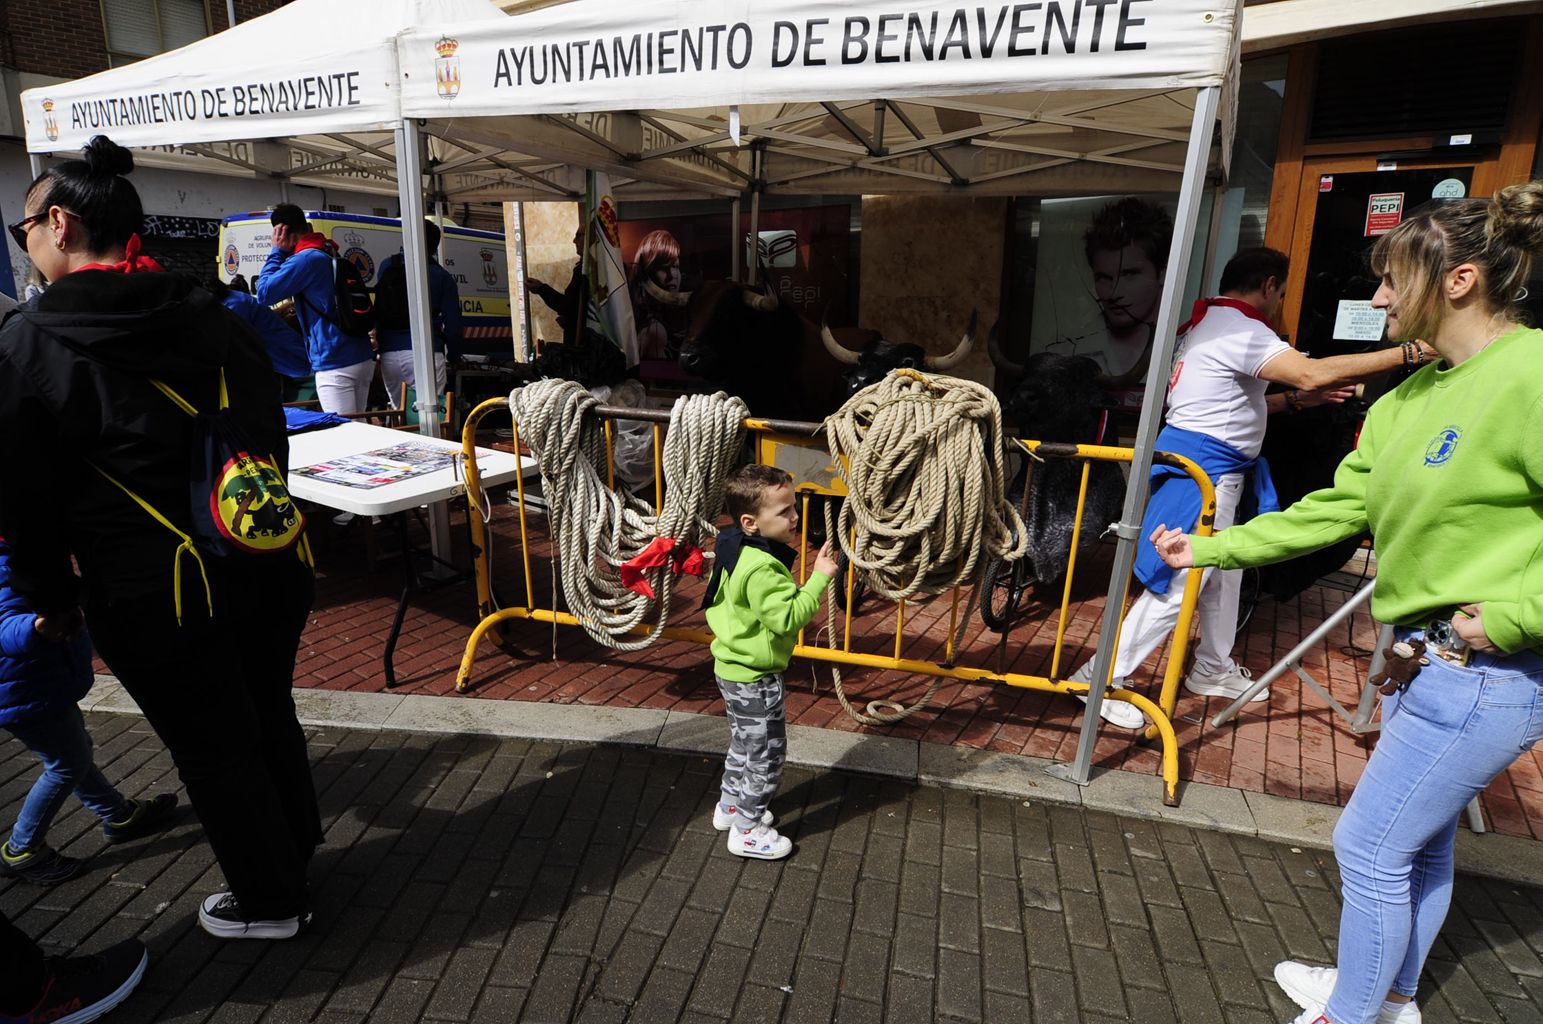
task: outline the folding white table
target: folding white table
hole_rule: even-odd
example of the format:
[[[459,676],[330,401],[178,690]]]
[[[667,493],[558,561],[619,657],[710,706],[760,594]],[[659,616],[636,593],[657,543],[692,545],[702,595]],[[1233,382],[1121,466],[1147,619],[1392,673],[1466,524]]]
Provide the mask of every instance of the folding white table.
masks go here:
[[[419,583],[413,564],[414,549],[408,542],[406,514],[416,508],[465,494],[462,446],[457,442],[356,422],[290,435],[288,489],[294,497],[357,515],[377,517],[396,515],[404,568],[404,586],[384,653],[384,670],[388,689],[397,686],[392,659],[408,604]],[[440,449],[457,457],[454,462],[433,470],[374,487],[363,488],[306,477],[296,470],[348,457],[366,455],[407,443]],[[480,447],[476,449],[477,466],[484,489],[514,481],[520,474],[529,477],[538,474],[535,459]],[[465,574],[456,569],[456,578],[465,579]]]

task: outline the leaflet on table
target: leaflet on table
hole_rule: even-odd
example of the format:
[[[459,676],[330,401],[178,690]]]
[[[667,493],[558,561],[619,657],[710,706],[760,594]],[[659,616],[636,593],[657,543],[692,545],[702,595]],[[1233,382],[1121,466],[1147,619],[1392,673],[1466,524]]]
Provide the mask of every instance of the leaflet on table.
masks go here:
[[[417,442],[409,441],[371,452],[345,456],[304,467],[291,469],[291,473],[323,482],[361,489],[372,489],[436,471],[452,464],[458,452]]]

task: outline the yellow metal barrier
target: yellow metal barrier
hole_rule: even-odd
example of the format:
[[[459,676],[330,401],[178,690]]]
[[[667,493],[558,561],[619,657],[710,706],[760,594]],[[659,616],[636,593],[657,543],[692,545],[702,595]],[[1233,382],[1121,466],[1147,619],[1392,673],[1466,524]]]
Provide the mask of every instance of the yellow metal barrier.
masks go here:
[[[904,657],[905,603],[898,603],[892,656],[851,650],[855,571],[849,562],[844,584],[846,591],[845,625],[840,648],[809,645],[801,634],[793,655],[810,660],[1071,695],[1088,692],[1088,685],[1061,678],[1062,650],[1069,615],[1083,511],[1093,461],[1132,462],[1133,449],[1032,441],[1018,442],[1031,459],[1074,458],[1084,462],[1077,504],[1077,516],[1059,612],[1050,678],[952,664],[959,652],[952,648],[959,609],[959,587],[953,590],[948,648],[943,663]],[[535,606],[524,480],[517,480],[517,503],[525,593],[523,607],[498,608],[494,600],[489,549],[490,535],[483,511],[485,502],[473,454],[478,424],[489,412],[508,409],[505,398],[492,398],[478,405],[466,419],[463,433],[469,513],[480,621],[469,637],[456,680],[457,691],[467,690],[479,645],[488,632],[514,619],[577,626],[579,621],[569,613]],[[1107,696],[1131,702],[1152,721],[1143,738],[1161,740],[1164,803],[1175,806],[1178,777],[1177,745],[1172,720],[1190,629],[1202,578],[1201,570],[1189,571],[1168,665],[1158,701],[1125,689],[1109,689]],[[812,439],[818,425],[749,419],[744,424],[757,437],[756,458],[776,465],[787,461],[784,448],[823,453],[825,447]],[[823,466],[817,455],[801,456],[803,472],[794,473],[802,497],[803,527],[800,548],[800,578],[807,577],[809,504],[812,495],[842,496],[844,491],[826,452]],[[1203,470],[1187,459],[1159,451],[1153,461],[1183,469],[1201,488],[1202,516],[1196,532],[1208,536],[1215,522],[1215,490]],[[667,420],[665,412],[601,407],[600,414],[609,418]],[[707,645],[712,635],[701,629],[665,627],[662,637]],[[654,426],[656,469],[662,438],[661,428]],[[655,501],[662,504],[662,475],[656,472]],[[606,436],[609,462],[613,432],[607,423]],[[518,451],[520,434],[516,422],[512,438]],[[647,634],[648,626],[631,629],[633,634]]]

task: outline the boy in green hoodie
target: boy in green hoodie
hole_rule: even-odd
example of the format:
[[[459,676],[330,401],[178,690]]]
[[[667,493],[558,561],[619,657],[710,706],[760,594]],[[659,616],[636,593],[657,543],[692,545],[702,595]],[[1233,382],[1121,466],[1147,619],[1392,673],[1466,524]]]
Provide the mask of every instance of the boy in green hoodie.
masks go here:
[[[725,502],[732,524],[719,532],[715,549],[715,563],[705,602],[707,621],[715,636],[711,646],[717,683],[724,697],[731,735],[720,800],[713,813],[714,828],[727,832],[727,849],[741,857],[773,860],[788,856],[793,844],[774,829],[768,805],[778,787],[786,750],[783,676],[800,631],[817,613],[821,594],[837,571],[832,545],[821,547],[808,580],[800,588],[791,573],[799,522],[791,475],[773,467],[753,463],[736,470],[726,481]]]

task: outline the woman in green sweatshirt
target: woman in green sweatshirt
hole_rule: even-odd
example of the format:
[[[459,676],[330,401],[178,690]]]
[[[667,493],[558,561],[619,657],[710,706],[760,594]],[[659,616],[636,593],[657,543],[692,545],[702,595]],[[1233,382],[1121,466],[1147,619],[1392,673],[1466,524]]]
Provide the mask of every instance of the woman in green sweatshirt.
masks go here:
[[[1518,309],[1534,256],[1543,251],[1543,181],[1504,188],[1495,198],[1445,201],[1426,208],[1377,241],[1371,265],[1382,281],[1372,305],[1386,310],[1389,338],[1427,340],[1442,356],[1372,406],[1355,450],[1339,466],[1332,487],[1312,493],[1291,507],[1204,539],[1161,527],[1151,537],[1170,566],[1240,568],[1289,559],[1370,529],[1379,564],[1372,605],[1376,619],[1398,625],[1400,640],[1426,635],[1433,650],[1411,685],[1384,700],[1382,736],[1334,833],[1335,850],[1344,886],[1337,970],[1284,961],[1275,977],[1304,1010],[1296,1024],[1411,1024],[1420,1018],[1412,999],[1424,961],[1450,905],[1457,819],[1468,802],[1543,736],[1543,331],[1523,327]],[[1445,658],[1434,648],[1444,632],[1459,638]]]

